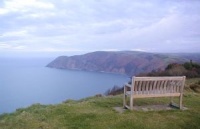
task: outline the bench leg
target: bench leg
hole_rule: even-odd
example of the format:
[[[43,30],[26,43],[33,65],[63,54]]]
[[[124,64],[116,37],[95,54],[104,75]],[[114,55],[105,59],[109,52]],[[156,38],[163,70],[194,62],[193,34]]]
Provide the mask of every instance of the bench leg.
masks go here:
[[[173,97],[170,97],[170,105],[173,105]]]
[[[126,108],[126,104],[127,106],[126,101],[127,97],[124,93],[123,102],[123,107]]]
[[[133,110],[133,98],[131,94],[130,101],[130,110]]]
[[[179,108],[182,109],[183,108],[182,103],[182,99],[183,95],[181,93],[179,100]]]
[[[127,99],[126,93],[127,89],[126,91],[126,86],[124,86],[124,90],[123,103],[123,107],[126,108],[126,97]]]

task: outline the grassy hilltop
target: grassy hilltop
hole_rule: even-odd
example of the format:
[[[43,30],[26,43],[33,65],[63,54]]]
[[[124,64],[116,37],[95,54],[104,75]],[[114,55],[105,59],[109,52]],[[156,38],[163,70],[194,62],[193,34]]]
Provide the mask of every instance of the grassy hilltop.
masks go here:
[[[35,104],[27,108],[18,109],[13,113],[0,115],[0,129],[134,129],[186,129],[200,129],[200,97],[199,88],[200,78],[187,80],[184,95],[183,102],[184,106],[188,108],[188,110],[177,110],[179,109],[164,111],[131,111],[127,110],[122,113],[120,113],[113,109],[113,107],[122,106],[122,95],[115,96],[101,97],[91,97],[76,101],[72,100],[68,100],[60,104],[56,105],[47,105]],[[137,105],[167,104],[170,98],[149,98],[147,99],[136,99],[134,103]],[[193,89],[196,84],[196,90]]]

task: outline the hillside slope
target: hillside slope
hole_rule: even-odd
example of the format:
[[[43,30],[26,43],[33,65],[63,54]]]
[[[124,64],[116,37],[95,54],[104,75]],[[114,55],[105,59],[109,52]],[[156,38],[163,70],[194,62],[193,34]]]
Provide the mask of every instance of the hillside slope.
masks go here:
[[[183,55],[167,54],[149,53],[143,52],[127,51],[111,52],[97,51],[99,52],[86,53],[88,54],[66,57],[68,56],[61,56],[57,58],[48,64],[47,67],[57,68],[64,69],[76,69],[89,71],[93,71],[117,73],[130,75],[134,75],[143,72],[149,72],[153,70],[162,69],[164,69],[168,64],[173,63],[182,63],[190,60],[189,57]]]
[[[122,95],[115,96],[101,97],[91,97],[76,101],[72,100],[68,100],[62,103],[55,105],[47,105],[35,104],[27,108],[22,108],[18,109],[14,112],[9,114],[4,114],[0,115],[0,129],[65,129],[128,129],[199,129],[200,125],[200,94],[192,91],[189,87],[198,80],[199,83],[199,78],[197,79],[187,80],[183,98],[184,107],[188,108],[188,110],[183,110],[175,109],[171,110],[151,111],[138,111],[134,110],[132,111],[126,110],[122,113],[116,111],[113,107],[122,107],[123,104]],[[142,99],[137,99],[134,102],[135,106],[143,106],[147,107],[151,105],[166,105],[170,102],[170,98],[146,98]],[[173,99],[178,104],[178,99],[177,97]]]

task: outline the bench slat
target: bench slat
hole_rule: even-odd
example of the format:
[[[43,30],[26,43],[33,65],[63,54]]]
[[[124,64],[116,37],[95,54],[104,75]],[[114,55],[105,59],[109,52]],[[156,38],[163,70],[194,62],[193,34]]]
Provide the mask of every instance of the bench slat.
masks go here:
[[[180,96],[180,93],[167,93],[163,94],[136,94],[135,93],[134,98],[143,98],[156,97],[165,97],[176,96]]]
[[[170,77],[172,76],[166,77],[168,76],[164,77],[134,77],[135,82],[136,81],[140,80],[138,81],[144,81],[157,80],[183,80],[183,77],[182,76]]]
[[[138,84],[138,94],[141,94],[141,90],[142,82],[139,81]]]
[[[166,93],[167,89],[167,81],[165,79],[164,83],[163,88],[164,86],[164,92],[162,93]]]

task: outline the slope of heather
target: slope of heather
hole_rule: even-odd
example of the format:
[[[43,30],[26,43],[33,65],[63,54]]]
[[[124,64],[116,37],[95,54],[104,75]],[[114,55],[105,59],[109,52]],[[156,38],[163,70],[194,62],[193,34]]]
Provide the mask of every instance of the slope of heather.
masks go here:
[[[117,73],[130,75],[134,75],[143,72],[149,72],[153,70],[162,69],[164,69],[168,64],[173,63],[181,63],[191,60],[187,56],[174,54],[167,54],[149,53],[143,52],[127,51],[111,52],[97,51],[99,52],[86,53],[88,54],[66,57],[68,56],[61,56],[57,58],[48,64],[47,67],[57,68],[64,69],[76,69],[89,71],[93,71]]]

